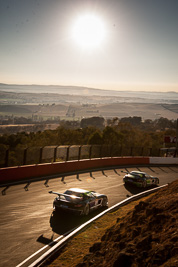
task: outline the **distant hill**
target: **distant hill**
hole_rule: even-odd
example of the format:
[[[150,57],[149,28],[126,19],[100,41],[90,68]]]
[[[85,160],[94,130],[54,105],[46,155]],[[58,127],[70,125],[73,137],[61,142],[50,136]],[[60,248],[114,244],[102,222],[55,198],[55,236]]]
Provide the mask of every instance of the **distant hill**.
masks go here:
[[[146,103],[167,103],[178,104],[178,92],[164,92],[130,91],[123,91],[107,90],[91,88],[78,86],[73,86],[51,85],[26,85],[10,84],[6,84],[0,83],[0,93],[5,92],[19,94],[36,94],[34,95],[43,94],[47,94],[51,96],[55,101],[56,95],[63,95],[68,96],[67,102],[72,102],[91,103],[104,103],[123,102]]]

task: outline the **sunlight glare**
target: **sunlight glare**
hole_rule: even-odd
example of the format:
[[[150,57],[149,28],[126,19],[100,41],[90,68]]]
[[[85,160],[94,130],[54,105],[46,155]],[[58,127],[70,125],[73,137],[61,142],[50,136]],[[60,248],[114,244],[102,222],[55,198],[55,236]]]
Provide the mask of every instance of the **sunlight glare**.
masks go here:
[[[87,14],[78,18],[74,25],[73,30],[73,38],[78,45],[83,48],[89,49],[97,47],[101,45],[104,39],[105,35],[105,29],[103,21],[98,17],[91,14]]]

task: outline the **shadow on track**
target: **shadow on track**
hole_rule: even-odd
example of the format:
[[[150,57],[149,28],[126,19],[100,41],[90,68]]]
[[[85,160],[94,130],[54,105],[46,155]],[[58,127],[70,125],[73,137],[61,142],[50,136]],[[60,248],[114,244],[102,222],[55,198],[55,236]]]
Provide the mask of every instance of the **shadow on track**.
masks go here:
[[[178,173],[178,171],[177,171],[174,169],[170,167],[168,167],[168,169],[175,173]]]
[[[9,187],[10,186],[7,186],[1,191],[2,195],[6,195],[6,192]]]
[[[80,216],[69,213],[62,211],[53,211],[50,217],[50,225],[52,229],[52,231],[60,235],[62,235],[67,232],[74,228],[78,227],[86,222],[97,215],[101,212],[107,208],[101,208],[97,210],[92,212],[87,216]]]
[[[130,193],[134,195],[145,191],[153,188],[157,187],[157,185],[152,185],[148,187],[144,188],[139,187],[132,185],[128,184],[124,184],[125,189],[130,192]]]
[[[53,237],[54,235],[51,236],[51,238],[44,237],[43,235],[44,234],[40,235],[36,241],[41,243],[45,245],[49,245],[52,246],[56,243],[58,243],[53,241]]]

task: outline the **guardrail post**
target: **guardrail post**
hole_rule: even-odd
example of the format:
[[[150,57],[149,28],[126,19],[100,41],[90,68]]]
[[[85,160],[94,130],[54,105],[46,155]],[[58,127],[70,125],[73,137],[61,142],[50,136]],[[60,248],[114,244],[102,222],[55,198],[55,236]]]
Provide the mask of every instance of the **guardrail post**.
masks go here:
[[[5,155],[5,165],[4,163],[5,167],[8,167],[9,155],[9,149],[7,149]]]
[[[152,156],[152,148],[150,148],[149,156]]]
[[[131,147],[130,152],[130,156],[133,156],[133,147]]]
[[[28,147],[24,149],[23,161],[23,165],[26,165],[27,153],[27,151]]]
[[[92,153],[92,146],[91,144],[89,151],[89,159],[91,159]]]
[[[102,158],[102,144],[100,147],[100,158]]]
[[[122,158],[122,155],[123,147],[121,146],[120,155]]]
[[[110,156],[111,157],[112,157],[113,147],[113,145],[110,145],[110,154],[109,152]]]
[[[82,146],[79,146],[78,156],[78,160],[82,159],[81,158],[81,150]]]
[[[42,163],[42,158],[43,150],[43,146],[42,148],[41,146],[40,151],[39,163]]]
[[[166,151],[166,157],[168,157],[168,148]]]
[[[57,150],[58,146],[56,146],[54,150],[54,160],[52,161],[56,162],[57,154]]]
[[[142,147],[141,150],[141,156],[143,156],[144,147]]]
[[[160,157],[161,149],[159,147],[158,153],[158,157]]]
[[[70,146],[67,147],[66,157],[66,161],[70,160],[69,159],[69,152]]]

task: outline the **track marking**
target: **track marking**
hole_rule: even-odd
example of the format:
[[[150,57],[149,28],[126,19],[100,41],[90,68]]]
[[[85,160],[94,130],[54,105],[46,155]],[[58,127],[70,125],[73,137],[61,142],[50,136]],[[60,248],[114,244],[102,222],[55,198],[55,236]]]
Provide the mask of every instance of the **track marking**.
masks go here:
[[[33,254],[27,258],[22,262],[15,267],[18,267],[23,266],[23,265],[35,256],[45,249],[49,247],[53,247],[51,246],[55,245],[56,242],[63,238],[71,232],[76,229],[76,227],[67,232],[65,234],[58,237],[54,240],[37,251]]]
[[[33,254],[27,258],[22,262],[18,265],[15,267],[19,267],[26,263],[28,261],[36,255],[40,253],[42,251],[48,247],[54,245],[52,244],[59,240],[63,238],[65,236],[61,235],[63,236],[60,236],[51,242],[47,245],[46,245],[37,251]]]

